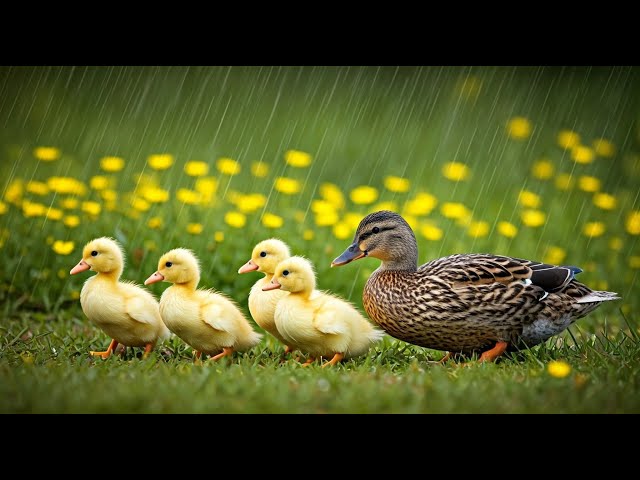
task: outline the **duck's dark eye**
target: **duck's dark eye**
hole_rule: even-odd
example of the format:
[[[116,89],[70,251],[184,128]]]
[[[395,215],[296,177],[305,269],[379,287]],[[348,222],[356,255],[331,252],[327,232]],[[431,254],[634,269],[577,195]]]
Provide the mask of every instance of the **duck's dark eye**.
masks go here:
[[[288,270],[284,270],[282,273],[283,276],[288,276],[290,272]]]
[[[94,250],[94,251],[91,252],[91,254],[94,258],[95,257],[98,255],[98,252]]]
[[[172,266],[172,262],[166,262],[165,266],[167,267],[171,267]]]
[[[263,250],[260,254],[260,257],[266,257],[267,253],[264,251]]]
[[[375,226],[374,228],[373,226],[372,232],[375,234],[379,233],[380,229],[379,231],[379,227]]]

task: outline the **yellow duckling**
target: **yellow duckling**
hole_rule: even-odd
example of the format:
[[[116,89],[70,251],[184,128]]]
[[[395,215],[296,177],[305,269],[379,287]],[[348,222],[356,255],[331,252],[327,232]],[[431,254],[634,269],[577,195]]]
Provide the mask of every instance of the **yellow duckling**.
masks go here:
[[[296,348],[290,346],[278,331],[275,322],[274,316],[277,303],[283,296],[288,295],[287,291],[282,290],[271,292],[264,292],[263,288],[271,281],[277,264],[291,256],[289,248],[283,241],[272,237],[259,243],[253,248],[251,259],[238,270],[239,274],[255,271],[264,273],[264,277],[258,280],[251,288],[248,300],[248,306],[252,317],[257,324],[280,341],[285,344],[285,354],[290,352]]]
[[[309,358],[304,365],[309,365],[319,356],[331,358],[323,367],[337,363],[343,359],[358,356],[367,352],[373,342],[380,340],[385,333],[376,329],[352,304],[330,293],[316,290],[316,279],[311,261],[299,256],[294,256],[279,263],[269,284],[263,287],[264,291],[280,288],[291,293],[278,302],[275,312],[276,327],[286,342],[294,344],[302,351],[309,354]]]
[[[160,301],[160,312],[163,320],[168,328],[196,351],[196,359],[200,358],[202,353],[213,355],[211,359],[215,361],[223,357],[232,355],[233,351],[245,351],[257,344],[263,336],[254,330],[236,303],[221,293],[212,290],[196,289],[200,279],[200,269],[198,260],[192,251],[182,248],[176,248],[166,253],[160,258],[157,271],[145,281],[145,285],[164,280],[173,284],[163,292]]]
[[[98,273],[87,280],[81,289],[80,300],[82,310],[88,318],[113,339],[106,351],[100,352],[91,351],[90,355],[101,356],[104,360],[111,355],[119,343],[131,347],[145,347],[144,358],[148,356],[157,341],[167,338],[170,334],[160,315],[158,302],[152,294],[134,283],[119,280],[124,268],[124,254],[121,246],[113,238],[101,237],[91,241],[84,246],[82,259],[69,273],[73,275],[91,269]]]

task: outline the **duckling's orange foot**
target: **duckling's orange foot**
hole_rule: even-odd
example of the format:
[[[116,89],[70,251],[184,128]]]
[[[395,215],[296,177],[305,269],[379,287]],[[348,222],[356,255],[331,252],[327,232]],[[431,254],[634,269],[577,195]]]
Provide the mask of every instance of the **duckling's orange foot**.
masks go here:
[[[328,362],[321,366],[324,368],[328,366],[329,365],[334,365],[339,362],[344,358],[344,354],[342,353],[336,353],[332,359]]]
[[[293,350],[293,348],[287,345],[286,344],[284,351],[284,353],[285,355],[291,353]]]
[[[148,357],[154,346],[154,344],[153,343],[150,343],[146,344],[144,353],[143,354],[143,359],[145,359]]]
[[[302,367],[306,367],[311,365],[315,360],[315,357],[312,357],[310,356],[305,363],[302,364]]]
[[[223,352],[212,357],[211,357],[210,361],[216,361],[222,358],[227,356],[231,356],[233,352],[233,348],[229,347],[223,347]]]
[[[109,346],[106,351],[100,352],[92,351],[88,352],[93,356],[99,356],[104,359],[108,358],[112,353],[118,345],[118,343],[116,340],[112,340]]]

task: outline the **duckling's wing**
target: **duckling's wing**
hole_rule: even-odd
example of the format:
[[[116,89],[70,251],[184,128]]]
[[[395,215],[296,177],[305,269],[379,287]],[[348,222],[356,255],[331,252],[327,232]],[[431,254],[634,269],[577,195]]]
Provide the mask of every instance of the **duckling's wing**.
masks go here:
[[[134,320],[138,322],[153,325],[158,324],[159,312],[155,299],[147,292],[140,288],[136,294],[127,298],[125,306],[127,314]]]
[[[349,329],[344,320],[340,310],[339,299],[334,298],[329,294],[322,293],[322,298],[316,300],[315,311],[313,322],[314,327],[319,331],[326,334],[331,334],[337,335],[349,333]]]
[[[457,254],[431,261],[421,266],[419,270],[437,277],[449,283],[454,288],[462,288],[469,285],[479,285],[497,283],[508,284],[519,279],[526,284],[532,284],[540,287],[545,291],[551,293],[561,291],[569,284],[576,274],[582,272],[580,268],[569,266],[557,266],[518,258],[486,254]]]

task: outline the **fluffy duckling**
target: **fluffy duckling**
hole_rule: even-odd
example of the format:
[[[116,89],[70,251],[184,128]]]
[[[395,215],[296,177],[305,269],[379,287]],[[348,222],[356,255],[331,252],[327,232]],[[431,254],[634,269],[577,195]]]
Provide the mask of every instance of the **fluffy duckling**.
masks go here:
[[[264,277],[255,282],[250,291],[248,302],[249,310],[253,319],[258,325],[276,338],[285,345],[285,354],[295,349],[284,339],[277,329],[274,317],[276,306],[279,300],[290,293],[283,290],[271,292],[264,292],[263,287],[269,284],[273,276],[277,264],[291,256],[289,248],[282,240],[271,238],[258,243],[253,249],[251,259],[244,264],[238,271],[239,274],[255,271],[264,273]]]
[[[173,284],[163,292],[160,301],[160,312],[163,320],[168,328],[196,351],[196,359],[200,358],[202,353],[212,355],[211,359],[215,361],[226,356],[231,356],[234,351],[245,351],[257,344],[263,336],[254,330],[236,303],[221,293],[197,288],[200,278],[200,269],[198,260],[192,251],[182,248],[176,248],[166,253],[160,258],[157,271],[145,281],[145,285],[164,280]]]
[[[310,261],[300,256],[294,256],[279,263],[269,284],[263,287],[263,291],[280,289],[291,292],[277,303],[275,314],[276,327],[286,342],[295,344],[300,350],[309,354],[309,359],[304,365],[309,365],[319,356],[331,358],[323,367],[337,363],[343,359],[358,356],[367,352],[373,342],[380,340],[385,333],[377,329],[350,303],[330,293],[316,290],[316,281],[314,269]]]
[[[158,302],[152,294],[134,283],[119,280],[124,268],[124,254],[121,246],[112,238],[102,237],[90,241],[83,248],[82,260],[69,273],[73,275],[91,269],[98,273],[87,280],[81,289],[80,300],[82,310],[89,319],[111,337],[112,341],[106,351],[101,352],[91,351],[90,354],[105,359],[111,355],[119,343],[131,347],[145,347],[144,358],[148,356],[157,341],[169,337],[170,333],[161,319]]]

